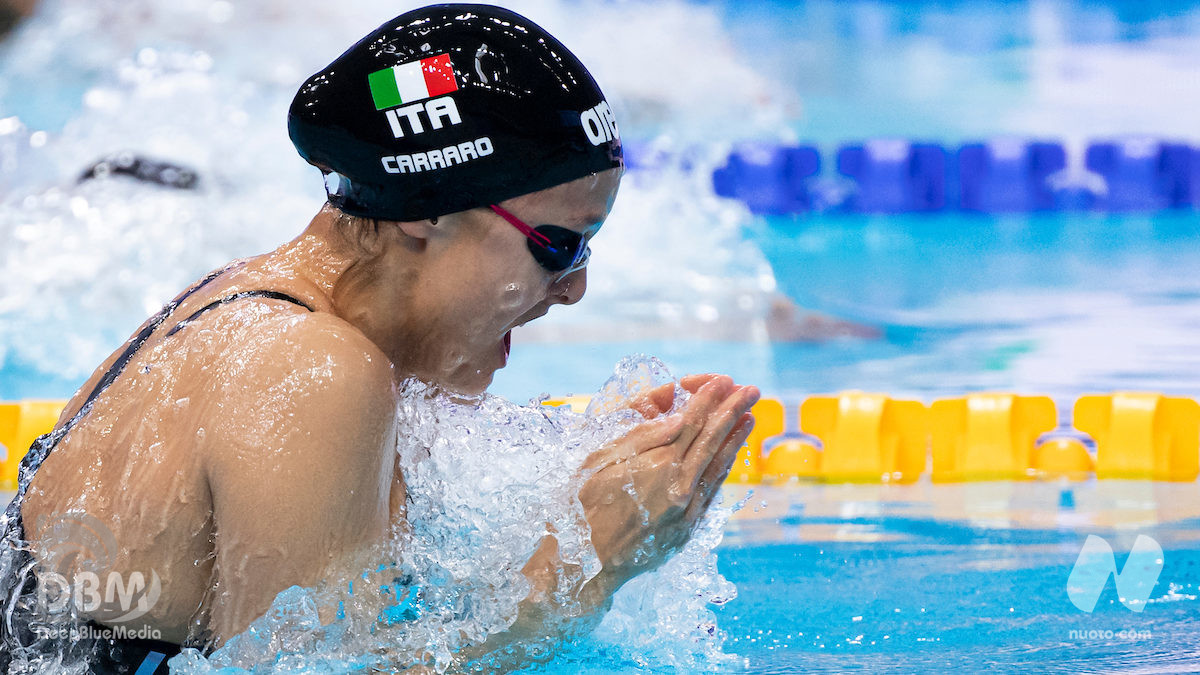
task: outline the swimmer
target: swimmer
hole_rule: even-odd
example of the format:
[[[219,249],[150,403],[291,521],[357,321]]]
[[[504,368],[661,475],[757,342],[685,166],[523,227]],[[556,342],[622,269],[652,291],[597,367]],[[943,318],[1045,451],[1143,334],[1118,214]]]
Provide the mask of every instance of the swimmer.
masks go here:
[[[397,384],[412,376],[468,396],[483,392],[509,357],[511,330],[584,297],[590,242],[610,212],[623,171],[620,135],[611,109],[586,69],[562,44],[523,16],[487,5],[437,5],[403,14],[371,33],[302,85],[288,113],[289,134],[301,156],[324,173],[328,201],[299,237],[262,256],[232,262],[184,290],[103,363],[68,404],[54,431],[34,444],[22,465],[20,489],[5,518],[4,543],[21,551],[0,582],[5,604],[0,630],[5,655],[30,644],[47,569],[72,574],[88,562],[62,533],[83,530],[113,544],[101,572],[123,579],[155,579],[134,590],[158,594],[143,614],[130,619],[108,604],[78,611],[92,630],[121,628],[129,634],[97,638],[90,657],[93,672],[150,672],[185,645],[210,651],[246,629],[286,587],[319,585],[358,552],[386,539],[406,521],[405,477],[397,463]],[[572,592],[598,616],[625,581],[656,567],[683,545],[715,495],[752,427],[757,390],[716,374],[683,378],[692,399],[673,414],[674,387],[657,388],[628,403],[647,420],[620,440],[593,453],[581,470],[591,471],[579,494],[603,571]],[[532,588],[515,623],[481,650],[552,636],[560,571],[556,542],[549,536],[522,569]]]
[[[126,152],[107,156],[93,163],[83,171],[79,178],[79,182],[113,176],[127,176],[142,182],[171,188],[187,190],[196,189],[199,178],[193,169],[169,162],[156,160]]]

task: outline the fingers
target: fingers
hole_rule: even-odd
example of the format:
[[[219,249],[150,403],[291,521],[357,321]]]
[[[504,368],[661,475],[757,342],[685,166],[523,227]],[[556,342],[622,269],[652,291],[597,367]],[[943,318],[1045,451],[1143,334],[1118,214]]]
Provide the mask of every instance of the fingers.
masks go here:
[[[630,403],[630,407],[648,419],[651,419],[670,410],[674,402],[675,388],[675,383],[668,383],[652,389],[634,398]]]
[[[658,417],[637,427],[620,440],[593,453],[584,461],[583,468],[592,468],[622,460],[660,446],[673,445],[678,455],[687,453],[713,413],[734,387],[732,380],[725,376],[712,376],[697,391],[682,412],[666,417]],[[638,399],[643,414],[660,405],[654,401],[664,402],[668,395],[673,398],[673,383],[656,388]]]
[[[727,438],[721,449],[699,480],[693,499],[687,510],[686,518],[695,519],[708,509],[727,477],[739,453],[753,429],[755,421],[752,413],[745,413]]]
[[[706,452],[710,444],[704,442],[706,429],[711,427],[714,417],[721,418],[721,407],[736,388],[731,378],[724,376],[716,376],[698,388],[683,410],[684,428],[675,443],[680,452],[688,479],[685,483],[690,484],[694,483],[694,477],[699,474],[700,469],[691,465],[702,463],[706,465],[711,458],[712,452]]]
[[[720,449],[701,477],[701,482],[708,487],[718,486],[723,483],[732,467],[738,453],[743,447],[755,424],[755,419],[752,413],[747,412],[743,414],[729,434],[724,440]]]
[[[705,428],[691,448],[684,467],[684,476],[690,477],[689,502],[697,501],[697,492],[701,493],[698,503],[703,505],[728,473],[737,451],[753,427],[753,416],[748,412],[759,397],[758,388],[752,387],[736,387],[709,419]]]
[[[689,375],[680,379],[680,384],[683,388],[691,393],[695,394],[701,386],[721,376],[717,374],[710,373],[704,374]]]
[[[649,419],[670,410],[674,403],[676,383],[668,383],[650,390],[634,398],[630,403],[630,407]],[[693,395],[704,385],[718,378],[725,377],[718,374],[710,373],[684,376],[677,384]]]
[[[734,426],[744,413],[758,400],[758,390],[753,387],[742,387],[734,386],[729,378],[722,376],[703,386],[693,399],[693,403],[706,399],[706,396],[720,396],[720,401],[703,411],[704,415],[702,431],[685,453],[685,460],[689,473],[698,479],[699,475],[711,461]]]
[[[659,418],[639,425],[619,440],[592,453],[583,464],[583,468],[590,469],[625,460],[638,454],[660,447],[675,444],[685,430],[685,421],[682,413]]]

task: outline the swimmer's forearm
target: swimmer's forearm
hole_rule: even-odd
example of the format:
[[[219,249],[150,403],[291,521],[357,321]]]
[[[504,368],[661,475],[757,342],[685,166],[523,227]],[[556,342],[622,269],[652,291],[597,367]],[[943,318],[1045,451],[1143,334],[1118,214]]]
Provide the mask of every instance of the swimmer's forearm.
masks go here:
[[[620,585],[614,581],[613,575],[603,572],[588,581],[582,582],[582,569],[575,565],[563,563],[558,554],[557,540],[548,535],[522,570],[532,586],[530,593],[520,605],[517,620],[504,632],[491,635],[485,642],[465,648],[458,653],[460,663],[481,666],[487,672],[516,668],[547,660],[553,655],[552,647],[566,637],[590,632],[600,621],[611,605],[612,596]],[[575,600],[568,607],[558,602],[560,578],[580,580],[566,593]]]
[[[485,642],[462,649],[457,656],[460,664],[481,667],[484,672],[505,671],[547,661],[554,655],[554,647],[570,636],[586,634],[595,628],[611,603],[611,595],[585,614],[563,615],[561,607],[551,601],[527,599],[521,603],[517,620],[504,632],[491,635]]]

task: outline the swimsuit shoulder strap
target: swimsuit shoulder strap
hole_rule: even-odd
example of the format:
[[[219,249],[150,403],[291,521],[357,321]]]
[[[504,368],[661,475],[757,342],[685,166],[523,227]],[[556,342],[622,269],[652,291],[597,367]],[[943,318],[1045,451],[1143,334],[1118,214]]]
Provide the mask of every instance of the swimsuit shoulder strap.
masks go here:
[[[210,303],[198,310],[176,325],[166,335],[171,336],[208,311],[239,299],[250,297],[258,297],[286,301],[302,307],[311,312],[313,308],[306,303],[290,295],[278,291],[266,290],[253,290],[235,293]]]
[[[133,357],[150,337],[182,302],[226,271],[228,267],[209,274],[200,282],[176,298],[161,309],[127,345],[123,351],[97,383],[81,407],[68,423],[53,432],[48,440],[51,445],[55,444],[80,420],[89,412],[96,398],[115,381]],[[268,290],[255,290],[235,293],[208,304],[194,313],[174,327],[167,334],[168,338],[201,315],[215,308],[241,298],[252,297],[261,297],[287,301],[305,308],[309,311],[315,311],[308,304],[294,297],[281,292]]]

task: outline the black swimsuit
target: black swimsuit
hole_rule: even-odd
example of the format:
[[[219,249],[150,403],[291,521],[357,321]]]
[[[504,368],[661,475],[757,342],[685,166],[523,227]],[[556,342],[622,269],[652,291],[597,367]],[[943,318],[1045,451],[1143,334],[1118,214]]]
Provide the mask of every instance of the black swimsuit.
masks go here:
[[[37,602],[35,564],[25,538],[21,509],[29,485],[36,471],[52,450],[91,409],[95,400],[121,373],[140,348],[184,300],[229,269],[225,268],[212,273],[164,307],[127,345],[125,349],[99,381],[77,413],[64,425],[38,438],[20,463],[17,493],[0,519],[0,632],[0,673],[7,673],[14,648],[32,643],[34,632],[29,622],[31,612],[35,611]],[[96,674],[149,675],[168,672],[166,661],[181,651],[182,645],[157,640],[112,638],[97,640],[98,646],[89,658],[89,671]],[[309,304],[283,293],[266,289],[236,293],[206,305],[172,328],[166,335],[172,335],[204,313],[238,299],[256,297],[287,301],[313,311]],[[89,622],[90,632],[103,631],[108,627]]]

